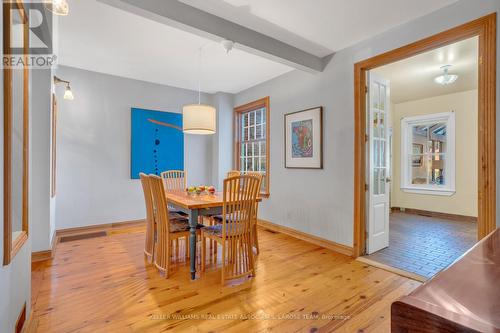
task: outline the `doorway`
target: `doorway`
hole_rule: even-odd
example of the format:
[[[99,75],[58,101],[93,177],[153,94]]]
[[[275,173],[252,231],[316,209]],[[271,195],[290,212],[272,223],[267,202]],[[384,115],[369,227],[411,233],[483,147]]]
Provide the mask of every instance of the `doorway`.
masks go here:
[[[386,219],[389,213],[388,196],[375,207],[372,212],[367,207],[369,186],[366,182],[368,171],[366,154],[369,141],[369,135],[366,124],[368,83],[370,79],[367,74],[370,70],[460,41],[474,37],[478,38],[479,63],[478,68],[478,120],[477,124],[478,134],[478,171],[477,194],[478,198],[477,211],[477,239],[481,239],[495,229],[496,222],[495,209],[495,119],[496,107],[495,103],[496,85],[496,14],[492,14],[417,42],[355,64],[355,150],[354,247],[353,255],[357,257],[366,253],[367,223],[370,215]],[[380,179],[384,179],[390,170],[381,167],[378,171]],[[377,235],[381,242],[386,242],[388,238],[379,227]]]
[[[366,254],[367,259],[429,278],[446,267],[475,244],[477,232],[477,208],[478,90],[478,37],[472,37],[396,62],[372,69],[368,73],[367,130],[369,134],[367,152],[368,216]]]

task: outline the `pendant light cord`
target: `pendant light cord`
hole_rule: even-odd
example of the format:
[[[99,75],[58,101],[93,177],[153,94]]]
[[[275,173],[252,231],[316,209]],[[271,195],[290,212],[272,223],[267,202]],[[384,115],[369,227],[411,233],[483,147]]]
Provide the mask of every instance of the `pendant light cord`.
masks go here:
[[[201,84],[202,66],[202,47],[199,48],[199,64],[198,73],[198,94],[199,106],[201,103]]]

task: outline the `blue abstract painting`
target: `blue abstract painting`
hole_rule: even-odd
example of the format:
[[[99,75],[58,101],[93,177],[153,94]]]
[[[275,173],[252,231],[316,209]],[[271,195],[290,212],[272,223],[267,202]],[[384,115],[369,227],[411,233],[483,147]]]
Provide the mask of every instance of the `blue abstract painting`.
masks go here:
[[[184,170],[184,135],[182,129],[182,114],[149,110],[136,108],[131,108],[131,179],[139,179],[139,173],[153,174],[160,175],[161,172],[168,170]]]

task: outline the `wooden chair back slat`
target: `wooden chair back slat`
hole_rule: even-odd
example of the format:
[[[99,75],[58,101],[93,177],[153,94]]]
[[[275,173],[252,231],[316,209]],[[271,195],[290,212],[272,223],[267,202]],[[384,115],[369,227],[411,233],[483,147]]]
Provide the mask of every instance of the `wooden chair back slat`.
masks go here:
[[[143,173],[140,173],[140,178],[143,190],[146,210],[146,223],[147,227],[146,231],[145,246],[144,252],[149,259],[154,260],[155,238],[156,229],[155,226],[155,217],[151,186],[149,180],[149,176]]]

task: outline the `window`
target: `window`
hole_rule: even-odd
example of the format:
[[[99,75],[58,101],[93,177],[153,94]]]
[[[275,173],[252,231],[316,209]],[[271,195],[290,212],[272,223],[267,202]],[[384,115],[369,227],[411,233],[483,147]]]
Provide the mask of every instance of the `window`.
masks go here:
[[[267,97],[235,108],[235,166],[242,174],[253,172],[257,172],[263,175],[261,195],[265,196],[269,196],[269,101],[269,97]]]
[[[403,118],[401,121],[401,140],[402,144],[401,189],[406,192],[425,194],[442,195],[452,195],[455,191],[455,116],[454,112],[448,112],[446,113],[432,114],[421,116]]]

